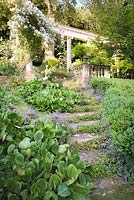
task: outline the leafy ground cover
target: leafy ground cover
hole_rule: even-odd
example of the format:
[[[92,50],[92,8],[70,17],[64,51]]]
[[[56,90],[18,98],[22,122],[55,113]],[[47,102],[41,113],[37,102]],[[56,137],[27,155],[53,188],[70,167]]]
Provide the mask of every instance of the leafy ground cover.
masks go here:
[[[76,102],[78,102],[80,99],[80,95],[77,93],[73,91],[66,88],[60,84],[56,83],[47,83],[47,84],[40,80],[36,79],[37,80],[30,81],[23,84],[19,89],[20,93],[27,103],[28,103],[36,108],[41,111],[47,111],[52,112],[57,110],[58,111],[62,112],[71,111]]]
[[[35,124],[31,124],[16,113],[12,111],[10,107],[12,100],[8,94],[4,89],[0,88],[0,107],[1,111],[0,116],[0,182],[0,199],[19,200],[19,199],[28,200],[43,199],[47,200],[52,199],[58,200],[62,199],[85,200],[89,199],[89,192],[93,185],[89,180],[89,178],[85,172],[86,168],[86,164],[82,161],[81,161],[77,151],[75,150],[70,150],[68,145],[69,133],[65,126],[61,126],[56,123],[49,120],[45,122],[40,121],[36,121]]]
[[[134,81],[130,80],[110,79],[98,79],[96,78],[91,81],[93,88],[102,92],[103,92],[104,96],[103,106],[105,114],[105,116],[109,125],[110,132],[111,136],[110,143],[109,141],[111,151],[114,153],[113,163],[116,162],[118,173],[119,175],[124,177],[130,181],[130,183],[134,181],[134,147]]]

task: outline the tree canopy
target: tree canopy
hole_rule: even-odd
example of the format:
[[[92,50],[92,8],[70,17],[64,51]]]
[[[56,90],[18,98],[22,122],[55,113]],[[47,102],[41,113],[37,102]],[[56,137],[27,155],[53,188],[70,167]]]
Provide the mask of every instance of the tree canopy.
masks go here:
[[[134,63],[134,1],[132,0],[127,0],[129,1],[123,0],[99,0],[101,1],[93,0],[89,1],[88,2],[88,8],[92,14],[93,13],[96,16],[98,24],[96,28],[98,33],[103,36],[107,37],[108,41],[107,46],[108,46],[116,53],[122,53],[129,59]]]

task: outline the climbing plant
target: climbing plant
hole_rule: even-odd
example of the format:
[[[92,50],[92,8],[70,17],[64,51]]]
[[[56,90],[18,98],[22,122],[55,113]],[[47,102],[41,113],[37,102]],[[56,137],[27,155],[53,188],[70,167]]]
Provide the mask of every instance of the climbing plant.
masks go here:
[[[16,52],[16,47],[14,51],[17,55],[19,47],[22,51],[23,48],[22,54],[18,56],[22,57],[22,55],[25,51],[25,55],[26,60],[30,59],[34,59],[37,54],[42,53],[43,53],[43,47],[45,43],[52,43],[54,38],[53,36],[52,29],[52,25],[47,19],[44,15],[31,1],[20,0],[16,2],[16,8],[15,13],[12,18],[10,25],[11,31],[11,38],[14,39],[14,46],[18,47]]]

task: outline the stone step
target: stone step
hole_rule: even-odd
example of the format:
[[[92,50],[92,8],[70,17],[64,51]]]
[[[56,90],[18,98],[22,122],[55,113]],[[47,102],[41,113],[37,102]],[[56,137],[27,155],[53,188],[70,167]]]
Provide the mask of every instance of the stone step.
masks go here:
[[[99,121],[98,120],[94,120],[92,121],[81,121],[77,123],[69,123],[69,128],[72,129],[78,129],[79,126],[86,126],[93,125],[97,125]]]
[[[96,150],[92,151],[85,150],[81,150],[80,152],[79,150],[79,155],[81,160],[84,161],[89,162],[87,163],[92,163],[96,162],[99,158],[99,156],[101,153]]]
[[[87,105],[82,106],[76,105],[74,108],[74,112],[77,112],[75,113],[80,112],[90,112],[99,111],[100,109],[100,105],[89,105],[91,106]]]
[[[26,81],[30,81],[35,79],[35,74],[32,72],[26,72],[25,75],[25,79]]]
[[[87,115],[93,115],[97,113],[96,111],[93,111],[89,112],[81,112],[67,113],[62,113],[61,115],[64,119],[68,119],[69,120],[77,117],[81,117]]]
[[[79,143],[77,144],[79,144],[93,140],[98,139],[102,136],[98,135],[95,135],[87,133],[81,133],[83,134],[78,134],[72,135],[71,144]]]

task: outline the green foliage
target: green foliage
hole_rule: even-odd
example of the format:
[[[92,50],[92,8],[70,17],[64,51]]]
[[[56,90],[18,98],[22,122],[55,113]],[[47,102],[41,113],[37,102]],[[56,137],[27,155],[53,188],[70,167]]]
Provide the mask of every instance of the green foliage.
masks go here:
[[[131,67],[133,67],[131,62],[130,59],[125,58],[125,56],[121,55],[120,56],[119,55],[115,56],[112,56],[111,60],[112,58],[112,70],[113,72],[118,69],[119,70],[123,73],[128,72],[126,71],[133,68]]]
[[[91,13],[91,11],[87,8],[84,6],[78,9],[76,9],[76,18],[75,27],[76,27],[83,30],[83,29],[89,31],[95,32],[99,29],[98,24],[98,20],[94,14],[95,13]],[[83,1],[82,2],[83,4]]]
[[[0,28],[0,38],[1,36],[4,40],[5,39],[9,38],[9,30],[8,23],[11,18],[12,14],[11,10],[12,6],[12,2],[10,2],[7,0],[1,0],[0,3],[0,23],[1,21]]]
[[[105,154],[101,154],[103,155],[100,155],[98,161],[94,162],[96,163],[90,164],[89,165],[87,169],[88,170],[90,175],[93,179],[102,178],[113,176],[113,174],[110,168],[109,169],[110,160]]]
[[[10,42],[8,41],[2,41],[0,45],[0,75],[7,76],[11,75],[15,75],[18,71],[16,66],[15,63],[12,62],[8,59],[11,58],[12,52],[11,53]]]
[[[90,63],[97,64],[107,65],[111,64],[111,60],[109,56],[108,55],[107,51],[103,48],[101,47],[103,46],[99,45],[100,44],[96,41],[97,42],[94,42],[90,49],[91,55],[91,57],[89,61]]]
[[[131,173],[128,175],[132,177],[134,172],[131,168],[134,163],[134,150],[133,152],[134,146],[134,115],[134,108],[133,104],[134,100],[134,90],[133,81],[128,80],[112,79],[100,79],[96,79],[96,83],[97,83],[95,87],[97,88],[97,84],[99,89],[102,88],[98,85],[104,85],[103,91],[105,91],[105,95],[103,105],[108,124],[110,125],[110,128],[112,136],[112,144],[116,147],[115,150],[116,156],[120,156],[120,161],[122,161],[127,166],[123,168],[126,169]]]
[[[75,26],[76,24],[75,25],[76,19],[75,21],[76,17],[76,11],[75,7],[76,3],[76,0],[70,1],[71,0],[67,0],[65,1],[59,1],[57,5],[57,10],[56,8],[55,16],[54,16],[56,21],[66,25]]]
[[[51,83],[47,84],[40,80],[35,80],[23,84],[21,88],[20,86],[20,93],[25,99],[28,103],[34,106],[38,109],[42,111],[47,111],[52,112],[57,110],[63,112],[72,110],[74,104],[80,100],[80,95],[77,93],[62,86],[63,85]]]
[[[99,141],[95,139],[93,139],[93,140],[85,142],[79,144],[78,148],[80,149],[78,150],[85,150],[89,151],[99,149],[100,145],[100,141]]]
[[[112,80],[111,82],[112,79],[109,80],[111,81],[105,81],[107,80],[103,78],[99,78],[99,79],[95,77],[91,80],[90,84],[91,82],[92,87],[96,90],[100,92],[105,93],[106,91],[110,86],[111,84],[112,86]]]
[[[73,68],[74,67],[82,64],[84,62],[82,60],[78,59],[76,59],[75,62],[72,63]]]
[[[90,115],[92,114],[86,114],[83,116],[77,116],[73,119],[71,119],[68,121],[73,122],[85,121],[96,120],[100,119],[100,115],[101,117],[100,113],[96,113],[94,114]]]
[[[84,126],[80,125],[82,126],[78,126],[77,131],[77,133],[93,133],[91,134],[97,133],[101,133],[105,130],[104,129],[101,125],[97,124],[98,125],[85,125],[87,126],[83,125]]]
[[[90,47],[85,44],[82,44],[78,43],[72,50],[73,58],[78,59],[84,60],[82,59],[84,59],[84,55],[85,57],[89,52],[90,54]]]
[[[85,173],[86,166],[84,162],[80,160],[77,150],[70,151],[68,143],[69,133],[66,127],[58,125],[56,122],[48,121],[50,120],[44,122],[40,121],[36,121],[35,124],[31,125],[29,123],[16,113],[11,111],[10,108],[11,102],[10,97],[4,89],[0,88],[0,111],[1,109],[0,118],[0,187],[0,199],[18,200],[37,199],[43,200],[44,199],[70,199],[77,200],[78,195],[80,199],[85,200],[89,199],[89,193],[91,183],[88,182],[88,177]]]
[[[3,61],[0,60],[0,75],[5,76],[9,76],[14,75],[18,72],[17,71],[15,64],[14,64],[10,62],[5,60],[6,61],[1,60]]]
[[[88,106],[90,105],[86,106],[88,105],[82,106],[76,105],[73,110],[73,111],[78,112],[90,112],[91,111],[92,112],[98,110],[99,110],[100,107],[98,105],[96,106]]]
[[[8,94],[7,93],[5,89],[1,87],[0,88],[0,110],[2,111],[3,110],[7,110],[9,105],[11,102],[10,95]]]
[[[96,17],[99,24],[98,32],[102,35],[106,36],[108,41],[106,45],[110,47],[115,52],[118,50],[125,55],[125,57],[130,59],[132,64],[134,60],[134,38],[133,40],[134,32],[134,6],[134,2],[130,0],[131,1],[113,1],[109,0],[104,3],[104,2],[105,1],[102,0],[98,1],[90,1],[90,10]]]
[[[70,151],[67,144],[61,144],[63,134],[67,130],[57,125],[56,123],[50,121],[46,121],[45,123],[38,121],[35,125],[25,129],[22,118],[15,113],[7,113],[5,117],[0,115],[0,132],[1,130],[0,140],[1,144],[0,149],[1,156],[0,173],[0,185],[1,189],[0,196],[1,199],[49,199],[53,198],[60,199],[64,198],[77,200],[73,193],[75,192],[77,196],[80,193],[81,198],[86,200],[89,199],[88,194],[88,185],[85,177],[83,173],[86,167],[84,163],[80,160],[79,155],[75,153]],[[85,183],[81,183],[81,175],[85,179]],[[81,191],[73,191],[77,186]],[[84,193],[81,192],[83,188]]]
[[[64,68],[64,63],[63,59],[59,58],[51,57],[53,58],[49,58],[45,60],[40,67],[40,71],[43,76],[47,76],[49,80],[50,79],[54,80],[54,79],[53,75],[57,73],[58,75],[58,73],[61,74],[61,78],[62,76],[62,72],[63,74],[67,73],[65,67]]]

